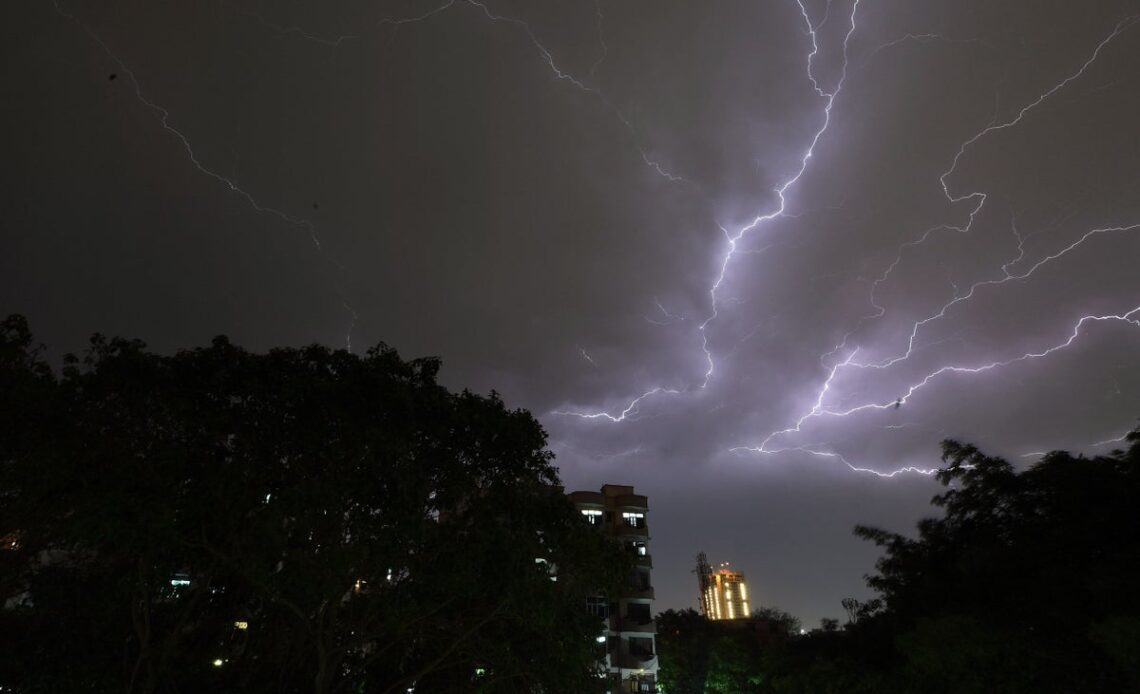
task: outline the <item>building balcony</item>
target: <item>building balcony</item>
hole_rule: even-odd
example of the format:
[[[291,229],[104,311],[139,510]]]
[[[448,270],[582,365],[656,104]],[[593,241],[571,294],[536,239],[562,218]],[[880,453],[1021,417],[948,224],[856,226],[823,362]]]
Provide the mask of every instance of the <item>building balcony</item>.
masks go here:
[[[643,537],[649,539],[647,526],[637,527],[630,526],[623,523],[615,527],[614,534],[621,537]]]
[[[654,588],[650,586],[645,587],[628,587],[623,590],[620,596],[621,598],[640,599],[655,599],[655,595]]]
[[[640,633],[657,634],[655,620],[651,620],[644,622],[626,617],[615,620],[615,626],[617,630],[623,633]]]
[[[657,654],[641,652],[643,653],[623,653],[614,655],[611,662],[613,666],[619,667],[623,669],[638,670],[650,670],[656,668],[657,664]]]

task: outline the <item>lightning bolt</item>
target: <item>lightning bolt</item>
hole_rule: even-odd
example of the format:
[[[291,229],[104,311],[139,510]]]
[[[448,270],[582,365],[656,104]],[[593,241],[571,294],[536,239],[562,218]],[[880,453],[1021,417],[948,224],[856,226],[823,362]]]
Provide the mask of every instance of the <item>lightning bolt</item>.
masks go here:
[[[979,44],[993,50],[993,46],[979,38],[959,39],[948,37],[935,33],[924,33],[920,34],[908,33],[903,36],[885,43],[872,50],[861,63],[861,67],[865,67],[869,63],[882,51],[910,42],[926,45],[933,42],[940,42],[952,44]]]
[[[730,452],[744,452],[774,455],[789,453],[801,453],[829,460],[837,460],[854,472],[873,474],[881,478],[888,479],[904,474],[918,474],[928,476],[935,474],[938,470],[937,468],[922,468],[914,466],[906,466],[887,472],[879,471],[871,468],[861,467],[852,463],[840,454],[833,451],[820,450],[807,446],[799,446],[770,450],[762,450],[750,447],[738,447],[730,449]]]
[[[268,215],[306,232],[321,257],[347,278],[348,269],[332,257],[325,249],[314,225],[310,220],[293,216],[277,208],[264,205],[234,180],[208,167],[199,159],[188,136],[171,124],[171,115],[169,111],[146,96],[136,75],[112,50],[108,44],[88,25],[75,15],[62,8],[57,0],[51,0],[56,13],[79,27],[127,77],[131,84],[136,100],[152,113],[162,128],[178,141],[189,161],[199,172],[212,179],[241,199],[257,213]],[[359,315],[345,298],[345,285],[336,288],[343,307],[351,318],[344,337],[346,347],[350,352],[352,348],[351,336]]]
[[[579,348],[579,352],[581,357],[585,360],[592,366],[595,368],[598,366],[594,359],[592,358],[584,348]]]
[[[726,240],[726,249],[719,264],[719,270],[708,291],[710,302],[710,314],[698,325],[706,367],[701,384],[694,390],[705,390],[715,374],[716,363],[710,346],[707,328],[719,317],[720,300],[719,295],[730,265],[737,254],[745,252],[738,247],[745,237],[778,219],[788,216],[786,193],[798,183],[807,170],[816,146],[830,125],[833,106],[846,81],[848,69],[848,47],[850,39],[856,29],[856,15],[861,0],[854,0],[849,17],[849,27],[842,42],[842,63],[840,75],[833,89],[829,91],[822,87],[815,74],[814,61],[819,51],[816,26],[812,23],[803,0],[796,0],[810,40],[811,49],[807,56],[807,76],[817,96],[824,101],[822,123],[809,140],[809,144],[800,158],[798,167],[773,190],[777,199],[777,205],[772,211],[755,215],[753,219],[732,231],[720,226]],[[648,398],[662,393],[677,394],[677,390],[654,387],[633,399],[621,415],[613,415],[603,412],[589,412],[556,410],[550,414],[576,416],[587,419],[604,419],[615,423],[625,421],[624,412]]]
[[[1140,229],[1140,223],[1127,226],[1118,226],[1099,228],[1088,231],[1075,241],[1061,250],[1040,260],[1023,273],[1018,275],[1009,273],[1009,267],[1017,263],[1025,254],[1019,243],[1019,255],[1014,259],[1002,265],[1003,276],[995,280],[985,280],[974,283],[965,294],[957,295],[941,307],[937,312],[914,323],[908,339],[906,350],[900,355],[873,364],[854,364],[859,368],[885,369],[909,358],[915,350],[914,344],[921,327],[945,317],[950,309],[973,298],[982,287],[999,286],[1008,282],[1028,279],[1040,268],[1066,255],[1095,236],[1107,233],[1133,231]]]
[[[646,166],[657,175],[673,183],[678,183],[696,187],[695,183],[681,175],[672,172],[652,157],[640,143],[640,138],[634,125],[624,114],[598,87],[592,86],[570,72],[560,67],[553,54],[540,40],[529,23],[519,18],[497,13],[480,0],[449,0],[421,14],[403,18],[383,18],[377,25],[395,27],[424,22],[454,7],[463,5],[475,8],[490,22],[508,24],[520,30],[527,38],[544,63],[557,80],[570,84],[576,89],[597,99],[622,125],[628,134],[632,145]],[[293,35],[331,47],[339,47],[343,42],[360,38],[356,35],[345,35],[332,40],[322,39],[296,27],[281,27],[251,15],[268,27],[283,35]],[[602,33],[603,14],[600,0],[596,0],[595,8],[600,42],[604,53],[594,64],[590,72],[592,77],[609,52]]]
[[[253,19],[266,28],[283,37],[294,35],[298,36],[305,40],[331,47],[339,47],[343,42],[360,40],[361,36],[350,34],[342,35],[332,39],[325,38],[311,34],[296,26],[283,26],[269,21],[257,14],[243,9],[242,15]]]
[[[858,349],[831,369],[814,406],[791,427],[770,433],[758,446],[737,448],[731,450],[748,450],[758,453],[775,453],[767,447],[774,438],[798,432],[806,420],[824,416],[846,417],[867,410],[881,410],[900,405],[934,379],[946,373],[980,373],[1030,359],[1042,358],[1071,345],[1077,338],[1085,322],[1115,320],[1140,325],[1133,317],[1140,307],[1123,314],[1102,316],[1090,315],[1080,318],[1066,341],[1036,353],[1027,353],[1009,360],[993,362],[976,367],[944,366],[930,373],[907,389],[906,395],[892,402],[863,404],[843,411],[833,411],[822,408],[823,399],[839,371],[844,367],[886,369],[909,358],[914,352],[917,335],[924,326],[943,317],[957,304],[971,300],[979,289],[1027,279],[1040,268],[1068,254],[1095,236],[1106,233],[1136,231],[1140,224],[1099,228],[1088,231],[1068,246],[1038,261],[1023,273],[1015,274],[1010,270],[1025,258],[1025,240],[1013,220],[1011,225],[1017,244],[1017,255],[1001,266],[1002,275],[999,279],[976,282],[964,295],[955,291],[955,296],[934,313],[914,323],[908,337],[906,350],[902,354],[874,363],[857,363],[852,360]],[[953,175],[966,151],[981,139],[995,132],[1016,126],[1035,108],[1070,83],[1082,76],[1097,59],[1105,47],[1137,21],[1138,16],[1130,16],[1118,22],[1112,31],[1098,43],[1089,57],[1074,71],[1020,109],[1015,116],[1003,122],[989,125],[976,133],[961,144],[949,167],[939,178],[944,197],[951,205],[968,201],[976,201],[964,226],[942,225],[929,229],[916,241],[907,242],[900,247],[893,261],[882,275],[872,283],[869,298],[875,313],[862,317],[832,350],[821,356],[821,362],[845,348],[851,336],[866,322],[883,316],[887,310],[875,300],[875,290],[901,262],[905,248],[920,245],[939,229],[968,233],[987,199],[986,193],[977,191],[954,196],[946,180]]]
[[[950,190],[948,180],[957,170],[959,164],[968,149],[987,136],[1018,125],[1027,115],[1052,96],[1072,82],[1080,78],[1096,61],[1105,47],[1137,21],[1140,16],[1134,15],[1119,21],[1112,31],[1097,44],[1092,52],[1079,67],[1024,106],[1011,118],[999,123],[993,122],[961,143],[948,169],[940,175],[939,182],[944,197],[950,206],[965,202],[975,202],[974,206],[969,211],[965,225],[942,224],[925,230],[918,239],[906,242],[899,246],[894,259],[880,276],[871,283],[868,303],[875,309],[874,313],[860,318],[853,329],[845,336],[841,345],[845,345],[847,338],[865,324],[886,314],[886,308],[878,303],[875,294],[878,288],[887,281],[902,260],[906,249],[922,245],[938,231],[951,231],[964,234],[972,230],[974,221],[983,208],[987,200],[986,192],[976,191],[955,195]],[[1008,267],[1023,259],[1023,240],[1015,229],[1020,255],[1013,261],[1001,267],[1007,276],[1002,281],[1021,278],[1009,277]],[[878,49],[897,44],[908,39],[906,37],[884,45]],[[936,318],[932,316],[919,322],[923,324]],[[917,40],[919,36],[936,36],[932,35],[907,35]],[[909,346],[913,347],[913,333]]]
[[[978,374],[1025,361],[1044,358],[1069,347],[1078,339],[1085,324],[1089,322],[1122,322],[1140,327],[1140,304],[1120,314],[1084,315],[1076,321],[1067,339],[1036,352],[1029,352],[1010,359],[993,361],[977,366],[961,366],[957,365],[943,366],[929,373],[917,382],[909,386],[903,396],[892,401],[866,403],[840,410],[827,409],[824,405],[824,401],[839,371],[844,367],[854,365],[853,360],[859,349],[854,350],[846,359],[833,367],[819,392],[811,409],[797,420],[793,426],[770,433],[759,445],[734,447],[730,451],[746,451],[763,454],[774,454],[803,448],[797,447],[773,449],[768,446],[774,439],[800,432],[806,421],[824,417],[848,417],[865,411],[884,410],[907,403],[915,393],[945,374]],[[889,476],[896,474],[903,470],[897,470]],[[818,456],[824,453],[815,452]]]
[[[622,410],[616,415],[611,414],[604,411],[596,412],[587,412],[575,410],[554,410],[550,414],[562,416],[572,416],[589,420],[604,420],[616,423],[624,422],[628,420],[633,421],[633,417],[638,414],[640,405],[644,400],[660,394],[679,395],[684,391],[660,387],[655,387],[634,399]]]
[[[600,56],[592,66],[589,74],[593,77],[596,73],[598,69],[608,56],[608,45],[606,45],[604,28],[605,16],[603,12],[602,0],[595,0],[596,26],[598,38],[602,51]]]
[[[665,319],[663,320],[648,317],[644,315],[644,319],[648,322],[655,325],[666,326],[678,321],[684,321],[688,318],[682,314],[673,314],[664,307],[659,300],[655,298],[654,301],[656,307]]]

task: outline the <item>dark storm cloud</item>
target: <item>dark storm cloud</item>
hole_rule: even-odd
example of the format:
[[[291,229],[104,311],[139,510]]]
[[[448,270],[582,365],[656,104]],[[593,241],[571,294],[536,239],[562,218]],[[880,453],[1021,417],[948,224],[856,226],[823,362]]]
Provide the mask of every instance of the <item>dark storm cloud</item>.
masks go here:
[[[939,438],[959,436],[1011,457],[1064,446],[1086,450],[1129,429],[1140,410],[1140,325],[1080,318],[1120,315],[1140,305],[1135,259],[1140,256],[1140,139],[1137,3],[909,2],[861,0],[844,59],[851,0],[804,3],[817,43],[812,76],[826,95],[846,76],[828,119],[807,70],[813,42],[797,2],[395,3],[120,3],[111,8],[62,1],[10,3],[5,9],[5,159],[4,310],[28,313],[40,337],[59,352],[78,349],[93,330],[139,337],[164,350],[201,343],[220,331],[253,348],[315,341],[358,348],[384,339],[407,355],[440,354],[451,386],[498,391],[541,416],[569,487],[628,482],[651,496],[658,596],[663,607],[692,604],[690,560],[701,549],[748,572],[757,595],[811,620],[837,612],[840,598],[857,593],[876,553],[848,535],[856,521],[908,528],[935,488],[927,476],[905,472],[886,480],[866,472],[934,467]],[[793,176],[826,121],[803,174],[785,192],[785,213],[741,236],[711,304],[730,235],[781,206],[776,190]],[[618,415],[653,388],[620,422],[554,414],[558,411]]]

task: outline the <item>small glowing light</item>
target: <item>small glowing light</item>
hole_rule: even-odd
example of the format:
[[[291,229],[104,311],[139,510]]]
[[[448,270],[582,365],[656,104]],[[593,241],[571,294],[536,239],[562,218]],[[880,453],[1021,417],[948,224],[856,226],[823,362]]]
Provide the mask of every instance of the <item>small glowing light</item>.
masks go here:
[[[224,660],[219,658],[212,660],[213,667],[220,667],[224,664]]]
[[[247,630],[249,625],[247,621],[234,621],[234,627],[239,630]]]

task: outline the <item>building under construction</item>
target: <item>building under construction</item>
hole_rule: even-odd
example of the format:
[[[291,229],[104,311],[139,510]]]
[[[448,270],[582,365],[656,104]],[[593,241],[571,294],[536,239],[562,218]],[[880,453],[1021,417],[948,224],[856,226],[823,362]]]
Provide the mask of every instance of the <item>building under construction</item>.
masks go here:
[[[696,571],[698,578],[702,613],[710,620],[730,620],[747,618],[750,614],[750,604],[744,575],[729,568],[729,563],[722,563],[715,572],[707,561],[707,556],[703,552],[698,554]]]

